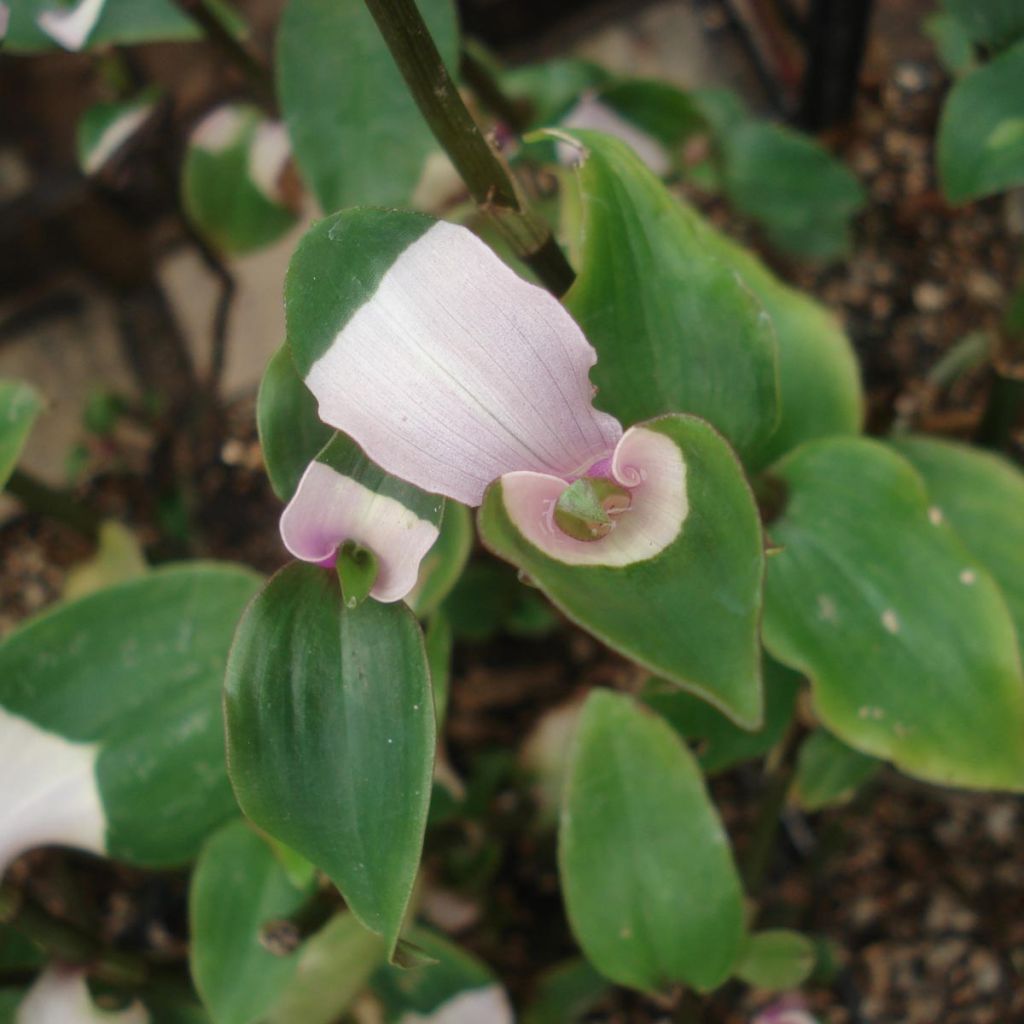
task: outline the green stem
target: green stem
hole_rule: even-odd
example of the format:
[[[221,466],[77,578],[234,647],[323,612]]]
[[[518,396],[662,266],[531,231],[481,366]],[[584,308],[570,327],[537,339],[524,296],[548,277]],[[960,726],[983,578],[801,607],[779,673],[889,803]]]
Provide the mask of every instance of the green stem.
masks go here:
[[[1014,429],[1019,425],[1024,415],[1024,373],[1018,370],[1014,372],[1003,372],[998,366],[991,370],[991,383],[987,403],[975,439],[979,445],[998,451],[1007,450]]]
[[[474,200],[522,260],[527,263],[551,292],[560,296],[572,285],[573,272],[550,232],[548,225],[529,209],[508,168],[481,133],[458,93],[414,0],[364,0],[428,125],[460,174]]]
[[[151,967],[141,957],[106,948],[97,940],[67,922],[53,916],[8,883],[0,886],[0,923],[12,928],[39,945],[52,957],[64,963],[87,967],[96,979],[115,986],[136,988],[144,984],[151,978]]]
[[[64,523],[90,539],[95,539],[102,518],[89,507],[76,500],[66,492],[51,487],[24,470],[15,469],[4,488],[4,492],[17,499],[29,510]]]

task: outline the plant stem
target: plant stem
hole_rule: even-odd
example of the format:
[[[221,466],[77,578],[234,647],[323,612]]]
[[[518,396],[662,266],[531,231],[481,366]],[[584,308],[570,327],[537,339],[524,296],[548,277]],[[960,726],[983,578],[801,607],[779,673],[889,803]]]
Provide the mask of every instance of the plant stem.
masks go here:
[[[979,445],[998,451],[1007,450],[1012,433],[1024,415],[1024,372],[1018,369],[1008,373],[997,366],[992,368],[990,375],[990,389],[987,403],[975,439]]]
[[[529,209],[508,168],[481,133],[458,93],[414,0],[364,0],[420,110],[437,139],[454,164],[479,208],[489,217],[520,258],[528,264],[552,293],[562,295],[573,282],[574,273],[554,240],[546,223]]]
[[[0,886],[0,924],[11,927],[42,947],[50,955],[61,962],[89,968],[94,978],[115,986],[140,987],[151,977],[151,969],[144,959],[135,955],[105,948],[97,939],[81,931],[69,923],[51,915],[40,906],[26,897],[14,887],[6,883]]]
[[[276,112],[277,106],[272,73],[268,67],[228,29],[203,0],[174,0],[177,6],[197,24],[211,43],[221,50],[224,55],[241,70],[258,100],[269,112]]]
[[[71,497],[68,493],[51,487],[24,470],[15,469],[4,488],[4,492],[19,500],[29,510],[64,523],[92,540],[97,536],[101,518],[94,510]]]

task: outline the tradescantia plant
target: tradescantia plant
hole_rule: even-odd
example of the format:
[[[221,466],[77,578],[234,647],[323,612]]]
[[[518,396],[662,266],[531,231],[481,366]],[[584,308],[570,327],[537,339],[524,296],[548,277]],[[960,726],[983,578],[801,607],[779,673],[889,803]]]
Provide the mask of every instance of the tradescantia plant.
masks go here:
[[[154,974],[101,959],[96,977],[142,997],[120,1008],[122,1020],[331,1023],[362,997],[386,1020],[512,1021],[508,997],[487,966],[422,924],[423,850],[431,829],[471,811],[472,797],[443,756],[449,666],[467,604],[492,614],[480,632],[553,629],[567,619],[628,663],[621,687],[595,686],[530,739],[531,763],[558,818],[557,869],[568,924],[584,958],[551,972],[524,1020],[576,1020],[612,981],[681,1010],[735,978],[765,990],[798,988],[816,966],[810,939],[758,921],[773,827],[787,798],[810,812],[850,798],[887,763],[927,784],[1024,791],[1024,532],[1021,472],[1002,458],[938,439],[862,437],[863,396],[852,348],[837,320],[709,223],[671,188],[688,138],[710,139],[715,184],[779,246],[828,259],[842,251],[861,194],[849,174],[815,143],[752,119],[730,99],[612,77],[580,63],[492,74],[497,85],[531,109],[519,127],[536,129],[509,165],[481,136],[446,71],[458,50],[453,7],[442,0],[291,0],[280,32],[277,74],[283,121],[244,103],[218,107],[192,127],[182,175],[182,205],[192,227],[218,252],[251,251],[282,235],[298,216],[287,182],[292,159],[323,213],[297,243],[284,287],[287,338],[262,377],[257,415],[263,458],[280,510],[282,568],[266,581],[240,566],[201,561],[150,570],[140,558],[121,576],[22,625],[0,643],[0,743],[33,782],[5,782],[0,867],[38,844],[65,844],[144,868],[194,864],[189,895],[191,996],[170,1008]],[[140,3],[131,35],[122,3],[87,0],[58,9],[32,3],[12,9],[8,41],[27,51],[53,43],[71,49],[193,31],[179,4]],[[735,856],[705,778],[756,758],[765,761],[764,841]],[[153,112],[146,92],[94,113],[80,129],[83,169],[97,174]],[[453,206],[447,220],[412,208],[410,198],[432,145],[429,125],[480,206]],[[74,1002],[77,1021],[97,1014],[81,974],[49,967],[17,998],[19,1024],[32,1024]],[[29,387],[0,383],[0,476],[6,481],[41,403]],[[562,250],[526,196],[537,165],[558,177]],[[807,209],[794,210],[790,170],[815,175]],[[3,923],[32,917],[5,886]],[[806,1019],[785,1006],[762,1019]],[[213,5],[229,39],[242,33]]]

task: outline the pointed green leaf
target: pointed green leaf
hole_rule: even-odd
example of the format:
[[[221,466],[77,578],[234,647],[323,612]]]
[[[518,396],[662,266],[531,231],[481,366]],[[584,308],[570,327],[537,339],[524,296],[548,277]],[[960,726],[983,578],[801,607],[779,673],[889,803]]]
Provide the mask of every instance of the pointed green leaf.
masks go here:
[[[240,623],[225,682],[229,772],[242,810],[259,826],[314,862],[337,884],[352,911],[394,950],[419,861],[429,799],[434,750],[433,704],[422,638],[415,619],[404,605],[367,601],[352,611],[344,606],[335,575],[312,565],[292,564],[277,574],[255,600]]]
[[[939,516],[929,515],[930,501],[921,478],[906,461],[880,443],[864,439],[833,438],[803,445],[773,469],[787,490],[784,513],[769,526],[770,537],[784,549],[768,561],[763,637],[773,655],[810,676],[815,706],[823,725],[857,750],[892,761],[907,773],[938,783],[974,787],[1024,789],[1024,686],[1012,620],[996,584]]]
[[[595,403],[628,425],[665,412],[688,412],[703,417],[724,434],[743,456],[773,433],[777,420],[777,352],[773,327],[759,299],[737,277],[734,271],[704,245],[695,215],[676,200],[623,142],[597,133],[575,132],[565,138],[578,138],[587,150],[578,176],[584,206],[581,272],[564,300],[600,356],[590,376],[598,388]]]
[[[597,689],[588,697],[575,739],[559,837],[559,863],[565,902],[573,931],[589,960],[604,974],[620,984],[650,992],[678,983],[710,991],[728,978],[738,953],[744,930],[741,886],[725,832],[709,799],[696,762],[672,728],[627,696]]]
[[[278,35],[277,76],[282,106],[302,173],[326,213],[357,203],[388,205],[407,201],[421,175],[425,159],[437,146],[390,54],[371,15],[361,0],[291,0],[283,17]],[[449,71],[457,67],[458,35],[454,4],[449,0],[419,0],[419,7]]]
[[[372,989],[383,1005],[385,1022],[397,1024],[414,1020],[419,1024],[450,1021],[477,1021],[489,1024],[512,1024],[513,1018],[507,995],[489,968],[475,957],[440,935],[423,928],[410,930],[407,942],[430,961],[424,965],[408,969],[387,965],[378,969],[372,980]]]
[[[1000,586],[1015,622],[1019,645],[1024,649],[1024,490],[1024,473],[1003,457],[964,444],[924,437],[893,438],[892,444],[923,477],[934,507],[944,516],[975,558],[981,562]]]
[[[14,469],[32,426],[42,407],[41,399],[35,389],[23,382],[11,380],[0,380],[0,489],[4,486]]]
[[[776,991],[798,987],[808,978],[815,966],[816,954],[814,943],[802,934],[786,929],[772,929],[753,934],[748,937],[736,970],[737,977],[755,987]]]
[[[852,798],[861,786],[881,768],[881,762],[848,746],[825,730],[817,729],[808,736],[800,746],[794,783],[796,799],[802,808],[812,812],[830,806],[843,803]]]
[[[954,84],[942,112],[937,143],[937,159],[940,182],[948,201],[957,204],[1009,189],[1024,182],[1024,53],[1024,40],[995,59],[962,77]]]
[[[226,253],[243,253],[260,248],[276,240],[297,222],[297,214],[281,180],[288,158],[287,140],[279,123],[267,121],[255,106],[232,103],[216,109],[201,122],[189,141],[182,172],[182,200],[185,211],[195,227],[214,247]]]
[[[220,686],[234,625],[259,582],[257,575],[232,565],[196,562],[159,569],[140,578],[61,605],[21,626],[0,645],[0,732],[6,737],[0,745],[34,767],[21,782],[23,803],[0,821],[0,858],[12,842],[11,830],[45,822],[51,831],[29,835],[38,841],[66,842],[144,865],[172,865],[191,859],[206,834],[237,811],[224,768]],[[84,806],[71,800],[74,791],[83,799],[92,791],[99,799],[86,804],[100,815],[94,826],[82,832]],[[76,766],[83,770],[74,776],[47,775]]]
[[[274,492],[284,502],[291,498],[305,469],[332,437],[334,431],[319,419],[316,400],[306,387],[295,368],[287,343],[279,349],[268,363],[260,385],[257,402],[257,421],[264,462]]]
[[[758,625],[764,557],[760,522],[750,489],[728,444],[703,421],[678,414],[650,421],[645,427],[669,437],[679,448],[685,464],[689,511],[675,540],[655,557],[620,567],[569,565],[540,551],[524,538],[507,514],[500,480],[489,489],[479,516],[480,537],[489,548],[525,572],[564,613],[620,653],[702,697],[745,727],[757,727],[762,711]]]
[[[762,757],[778,744],[792,721],[801,680],[799,675],[765,655],[763,669],[765,696],[765,715],[762,727],[752,731],[740,728],[709,704],[663,680],[649,680],[640,694],[642,701],[663,717],[685,738],[694,741],[699,763],[706,774],[715,774],[744,761]]]
[[[298,959],[296,952],[284,956],[267,948],[263,938],[263,927],[269,923],[285,919],[298,910],[309,894],[293,885],[266,842],[245,821],[233,821],[218,831],[205,843],[192,877],[189,899],[189,918],[191,934],[190,965],[193,980],[215,1024],[252,1024],[261,1020],[294,975]]]

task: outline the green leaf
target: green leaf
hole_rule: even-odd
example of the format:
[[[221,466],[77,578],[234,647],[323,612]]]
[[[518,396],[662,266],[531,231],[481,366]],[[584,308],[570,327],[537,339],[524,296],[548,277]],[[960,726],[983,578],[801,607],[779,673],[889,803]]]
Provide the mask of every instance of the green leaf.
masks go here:
[[[992,575],[1001,588],[1015,623],[1019,645],[1024,648],[1024,482],[1024,475],[1015,465],[998,455],[960,443],[923,437],[901,437],[890,442],[922,476],[935,507],[948,521],[970,552]]]
[[[963,27],[973,42],[999,49],[1009,45],[1024,36],[1024,7],[1016,0],[942,0],[942,6]]]
[[[596,404],[629,425],[660,413],[682,411],[703,417],[724,434],[743,456],[766,439],[775,428],[777,417],[777,355],[774,331],[760,301],[738,280],[733,270],[704,246],[696,215],[677,201],[623,142],[604,135],[581,131],[564,137],[579,140],[586,148],[586,157],[578,173],[584,209],[581,271],[564,301],[600,355],[591,375],[598,388]]]
[[[880,769],[881,762],[848,746],[825,730],[817,729],[803,741],[798,754],[795,779],[795,793],[797,801],[803,809],[813,812],[829,806],[843,803],[852,798],[860,787]]]
[[[803,257],[828,260],[840,257],[850,248],[850,219],[864,206],[865,195],[855,176],[817,142],[790,129],[763,121],[745,120],[722,136],[725,188],[729,199],[736,208],[757,220],[764,228],[770,240],[782,250]]]
[[[266,842],[245,821],[233,821],[218,831],[205,843],[192,878],[189,900],[189,917],[191,934],[190,967],[194,982],[215,1024],[249,1024],[261,1020],[295,973],[298,955],[275,955],[262,941],[263,925],[287,918],[301,907],[308,893],[294,887]]]
[[[951,203],[958,204],[1006,190],[1024,181],[1024,40],[987,64],[965,75],[954,84],[942,112],[937,143],[937,159],[940,182],[947,198]]]
[[[641,700],[663,717],[685,738],[696,742],[696,751],[702,770],[708,774],[715,774],[742,762],[764,756],[780,742],[793,717],[797,695],[802,681],[799,675],[765,655],[763,666],[765,697],[765,717],[761,728],[751,731],[740,728],[709,704],[663,680],[649,680],[640,694]]]
[[[319,419],[316,400],[306,387],[294,365],[289,347],[285,344],[276,352],[267,365],[260,385],[257,402],[257,421],[264,462],[274,492],[283,501],[288,501],[293,495],[306,468],[333,436],[333,430]]]
[[[110,520],[102,523],[99,530],[97,551],[91,558],[75,566],[69,571],[64,585],[63,596],[65,600],[75,600],[113,585],[139,578],[147,572],[149,568],[137,536],[127,527],[116,521]]]
[[[385,205],[406,202],[420,177],[426,156],[438,147],[406,86],[363,0],[291,0],[284,14],[278,35],[277,78],[282,106],[301,171],[325,213],[358,203]],[[458,33],[454,4],[449,0],[419,0],[418,6],[449,71],[457,67]]]
[[[596,689],[589,695],[576,735],[559,836],[559,864],[565,901],[573,933],[595,968],[617,983],[649,992],[680,982],[707,991],[721,984],[731,973],[744,933],[742,891],[725,832],[708,797],[698,767],[682,741],[666,723],[624,695]]]
[[[535,128],[552,125],[577,101],[581,94],[608,81],[609,75],[602,67],[589,61],[572,58],[562,58],[531,65],[526,65],[500,73],[499,86],[508,98],[529,108],[528,127]]]
[[[435,611],[457,583],[466,565],[473,545],[474,535],[471,515],[467,507],[449,498],[445,503],[439,537],[421,563],[417,585],[405,599],[419,618],[427,618]]]
[[[438,733],[442,731],[449,696],[451,662],[454,640],[451,624],[445,612],[439,609],[430,618],[425,633],[425,648],[429,667]]]
[[[239,254],[263,247],[278,239],[296,223],[297,213],[291,206],[280,181],[282,167],[275,154],[268,154],[261,146],[261,133],[276,132],[281,128],[266,120],[255,106],[235,104],[219,108],[209,115],[189,141],[182,170],[182,202],[186,213],[197,230],[216,248],[226,253]],[[205,138],[203,129],[212,123],[216,125],[215,137]]]
[[[810,676],[815,707],[822,724],[855,749],[891,761],[911,775],[943,784],[991,788],[1024,789],[1024,685],[1012,621],[998,588],[983,567],[973,559],[950,527],[929,514],[930,503],[923,482],[910,464],[882,444],[864,439],[833,438],[801,446],[773,469],[788,491],[784,513],[769,526],[770,535],[784,549],[768,561],[763,636],[772,655]]]
[[[663,81],[643,79],[626,79],[606,85],[599,90],[597,95],[601,102],[644,131],[669,147],[676,147],[688,137],[705,129],[706,122],[692,98],[685,92]]]
[[[376,555],[370,550],[352,541],[345,541],[338,550],[335,566],[345,605],[350,609],[355,609],[366,600],[378,576],[379,564]]]
[[[142,126],[156,108],[160,93],[158,89],[146,89],[130,100],[94,104],[83,113],[78,122],[76,136],[76,152],[79,168],[86,175],[94,174],[104,167]]]
[[[577,1024],[609,990],[608,982],[584,959],[577,958],[559,964],[544,973],[537,984],[535,995],[524,1011],[521,1024]]]
[[[385,938],[389,953],[395,947],[418,865],[429,801],[435,736],[432,694],[422,638],[415,619],[404,605],[368,601],[352,611],[344,606],[334,574],[310,565],[292,564],[276,575],[249,608],[239,626],[225,681],[229,773],[242,809],[256,824],[312,861],[332,878],[361,922]]]
[[[801,985],[810,975],[814,968],[817,956],[814,943],[800,933],[784,929],[774,929],[755,933],[748,937],[736,970],[736,976],[754,987],[776,991],[795,988]]]
[[[429,960],[427,964],[407,969],[386,965],[378,969],[372,980],[372,989],[383,1005],[385,1022],[415,1021],[419,1024],[452,1020],[479,1021],[489,1024],[512,1024],[512,1014],[506,993],[488,967],[475,957],[438,934],[422,928],[415,928],[407,935],[408,943]]]
[[[834,314],[815,300],[778,280],[757,256],[701,221],[702,243],[730,266],[763,304],[775,326],[779,357],[780,418],[774,433],[747,458],[750,469],[761,468],[808,439],[837,434],[854,434],[860,430],[864,404],[859,369],[853,348]]]
[[[617,651],[715,705],[742,726],[757,727],[762,711],[758,625],[764,557],[760,522],[750,489],[730,448],[706,423],[693,417],[675,415],[651,420],[644,428],[667,436],[680,448],[685,464],[689,512],[676,539],[655,557],[620,567],[571,565],[544,554],[525,539],[506,512],[500,480],[489,488],[477,522],[482,540],[496,554],[517,566],[569,617]]]
[[[0,645],[0,707],[43,731],[40,736],[96,746],[95,776],[104,816],[104,850],[115,858],[150,866],[174,865],[190,860],[207,834],[237,810],[224,769],[224,747],[220,688],[234,624],[260,581],[256,574],[228,564],[193,562],[160,569],[134,580],[59,606],[21,626]]]
[[[947,72],[953,75],[959,75],[969,70],[975,63],[975,50],[962,22],[956,17],[950,14],[936,12],[926,17],[923,23],[924,32],[931,38],[940,61]]]
[[[0,489],[5,485],[15,467],[29,433],[42,407],[42,401],[36,390],[24,382],[0,379]]]
[[[297,969],[278,1001],[264,1020],[268,1024],[334,1024],[364,988],[373,971],[385,957],[384,943],[378,936],[364,928],[351,912],[336,915],[318,932],[304,943],[299,954]]]

